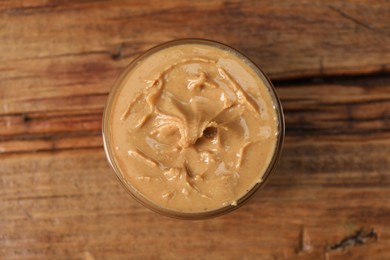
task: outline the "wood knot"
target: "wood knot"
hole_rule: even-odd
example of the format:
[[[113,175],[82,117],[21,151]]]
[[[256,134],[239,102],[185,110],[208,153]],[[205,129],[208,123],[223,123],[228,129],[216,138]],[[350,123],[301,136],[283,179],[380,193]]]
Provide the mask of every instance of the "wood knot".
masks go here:
[[[123,58],[123,53],[124,45],[122,44],[118,44],[120,45],[117,45],[115,49],[111,51],[111,59],[114,60],[118,60],[122,58]]]

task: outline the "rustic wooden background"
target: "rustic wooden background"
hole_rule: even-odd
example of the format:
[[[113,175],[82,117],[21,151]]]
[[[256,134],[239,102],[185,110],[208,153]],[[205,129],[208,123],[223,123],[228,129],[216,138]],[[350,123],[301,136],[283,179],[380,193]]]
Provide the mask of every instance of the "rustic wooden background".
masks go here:
[[[314,259],[390,259],[390,2],[386,0],[364,0],[208,1],[47,1],[39,0],[25,1],[1,0],[0,8],[0,259]],[[132,200],[123,189],[108,166],[102,147],[101,118],[107,95],[115,79],[127,64],[142,52],[159,43],[183,37],[202,37],[222,41],[245,52],[269,74],[275,84],[284,106],[287,126],[284,151],[278,168],[268,184],[244,207],[226,216],[204,221],[180,221],[157,215]]]

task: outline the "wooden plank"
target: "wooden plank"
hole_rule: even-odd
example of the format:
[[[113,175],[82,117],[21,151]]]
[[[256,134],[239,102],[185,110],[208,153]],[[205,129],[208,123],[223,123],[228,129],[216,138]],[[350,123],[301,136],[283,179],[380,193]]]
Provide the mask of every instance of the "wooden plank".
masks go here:
[[[345,135],[365,137],[376,134],[381,135],[388,136],[390,127],[390,78],[387,76],[376,78],[356,78],[353,80],[346,78],[339,78],[323,81],[325,82],[314,84],[310,82],[299,85],[293,85],[277,86],[277,91],[279,94],[285,111],[286,117],[287,133],[293,135],[332,135],[343,139]]]
[[[147,5],[140,1],[43,1],[35,0],[22,4],[17,1],[3,1],[0,7],[0,72],[0,114],[33,112],[56,109],[89,108],[98,103],[85,101],[93,100],[100,101],[97,108],[102,108],[101,95],[107,94],[117,76],[132,59],[145,50],[161,42],[184,37],[202,37],[222,41],[245,52],[274,79],[345,74],[390,72],[390,3],[382,0],[369,1],[357,0],[327,2],[307,0],[275,2],[249,1],[202,1],[187,3],[176,1],[149,1]]]
[[[335,141],[340,140],[361,140],[362,138],[377,139],[390,138],[390,78],[385,76],[376,78],[358,78],[352,82],[349,78],[339,78],[320,83],[305,83],[289,85],[279,83],[276,87],[281,99],[284,108],[286,124],[286,134],[292,138],[324,138]],[[71,110],[38,112],[7,115],[0,117],[0,144],[0,154],[18,152],[40,151],[69,149],[71,143],[76,148],[94,148],[102,144],[98,139],[101,131],[102,108],[91,109],[87,110],[75,107]],[[103,106],[106,95],[94,103],[91,99],[89,103],[93,107]],[[90,137],[94,140],[89,143]],[[68,141],[70,145],[65,145]]]
[[[70,111],[36,112],[3,116],[1,122],[11,128],[1,127],[0,158],[0,259],[122,259],[126,258],[145,259],[187,258],[194,259],[235,259],[239,258],[286,259],[363,259],[374,255],[378,259],[390,258],[390,230],[387,225],[390,212],[390,175],[390,141],[389,112],[390,105],[389,80],[386,76],[381,78],[331,79],[321,83],[303,82],[299,84],[278,83],[277,89],[285,109],[287,127],[285,147],[278,168],[264,189],[260,191],[252,201],[235,212],[219,218],[203,221],[179,221],[157,215],[135,202],[123,189],[106,163],[100,136],[101,109],[86,111],[76,108]],[[380,239],[363,236],[363,246],[354,236],[361,228],[366,236],[373,228]],[[307,251],[302,249],[302,229],[310,239],[305,238]],[[345,248],[338,246],[345,238],[349,241]]]
[[[231,259],[244,258],[253,259],[261,255],[263,259],[325,259],[326,255],[332,259],[360,259],[372,255],[382,259],[390,258],[390,230],[387,225],[390,212],[389,192],[390,178],[388,174],[389,164],[390,143],[388,139],[379,141],[344,142],[339,146],[327,141],[298,141],[287,138],[283,156],[276,172],[267,185],[252,201],[234,213],[219,218],[203,221],[181,221],[163,217],[144,208],[126,194],[108,167],[102,150],[77,150],[64,152],[31,154],[22,156],[14,155],[2,156],[0,191],[0,258],[9,259],[112,259],[135,258],[139,259],[172,258],[222,258]],[[340,249],[327,252],[331,246],[354,234],[362,228],[368,230],[375,229],[380,238],[378,241],[370,240],[364,245],[349,246],[344,251]],[[299,253],[300,234],[304,227],[310,236],[311,251]]]

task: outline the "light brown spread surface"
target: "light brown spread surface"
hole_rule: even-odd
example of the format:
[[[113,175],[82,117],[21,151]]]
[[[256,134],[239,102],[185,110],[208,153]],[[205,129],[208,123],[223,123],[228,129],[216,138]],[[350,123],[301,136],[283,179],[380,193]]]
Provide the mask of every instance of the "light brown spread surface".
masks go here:
[[[213,210],[229,205],[233,205],[262,179],[275,150],[278,124],[274,105],[268,89],[251,65],[244,61],[233,52],[202,44],[185,44],[160,50],[140,60],[121,81],[119,88],[113,100],[114,104],[110,113],[111,119],[111,147],[125,182],[131,186],[143,197],[159,207],[181,212],[201,212]]]

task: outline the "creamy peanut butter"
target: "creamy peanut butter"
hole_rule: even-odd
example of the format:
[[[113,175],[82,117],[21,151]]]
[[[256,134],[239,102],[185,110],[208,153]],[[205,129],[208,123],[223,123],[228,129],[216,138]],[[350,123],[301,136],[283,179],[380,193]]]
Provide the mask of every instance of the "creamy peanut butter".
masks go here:
[[[257,184],[261,181],[274,155],[279,133],[279,119],[275,106],[275,99],[254,65],[232,50],[204,43],[190,43],[186,42],[153,51],[136,62],[120,80],[111,101],[111,108],[107,111],[110,122],[108,130],[110,141],[107,148],[111,151],[123,181],[137,194],[157,207],[179,212],[192,213],[210,211],[233,205]]]

